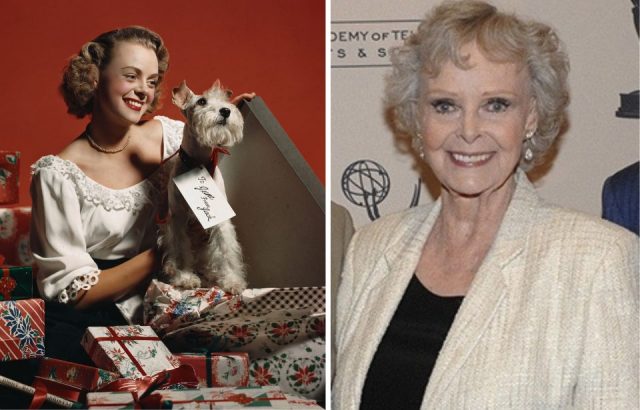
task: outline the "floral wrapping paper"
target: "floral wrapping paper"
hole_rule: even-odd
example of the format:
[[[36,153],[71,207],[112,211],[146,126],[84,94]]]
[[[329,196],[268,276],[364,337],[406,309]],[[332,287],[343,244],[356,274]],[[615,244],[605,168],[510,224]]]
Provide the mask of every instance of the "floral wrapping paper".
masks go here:
[[[200,383],[200,387],[242,387],[248,385],[249,377],[249,357],[248,353],[232,352],[227,353],[193,353],[175,354],[175,357],[179,360],[181,364],[186,364],[192,366],[195,371]]]
[[[157,281],[150,286],[144,303],[156,306],[152,309],[144,308],[165,316],[161,321],[152,316],[146,316],[151,323],[162,323],[160,331],[163,341],[173,352],[189,352],[202,350],[247,352],[250,358],[249,375],[249,386],[279,386],[286,393],[317,400],[324,398],[326,357],[325,348],[325,292],[324,287],[248,289],[241,294],[239,301],[235,299],[221,300],[217,303],[209,305],[195,315],[191,312],[187,313],[193,319],[185,320],[173,311],[173,319],[167,320],[167,311],[158,307],[158,299],[165,307],[178,306],[182,303],[181,292]],[[189,298],[194,295],[188,292],[186,298],[191,306],[198,305]]]
[[[138,379],[148,375],[152,375],[161,371],[178,367],[179,363],[150,327],[146,326],[113,326],[111,327],[89,327],[83,337],[81,344],[98,367],[117,372],[124,378]]]
[[[4,151],[0,150],[0,204],[8,204],[17,203],[19,200],[19,176],[20,152],[14,151]]]
[[[44,336],[44,301],[41,299],[27,299],[15,301],[6,301],[0,302],[0,361],[18,360],[43,357],[45,353]]]
[[[44,357],[40,362],[36,376],[41,378],[76,387],[89,391],[93,391],[119,378],[119,374],[117,373],[98,368],[75,363],[57,359]]]
[[[228,293],[217,287],[188,290],[179,290],[170,285],[154,279],[147,290],[144,300],[144,323],[152,327],[157,334],[161,336],[183,325],[187,325],[205,315],[215,307],[216,311],[227,313],[237,310],[241,304],[242,296]]]
[[[171,402],[173,410],[186,409],[230,409],[260,407],[283,409],[320,408],[313,400],[304,399],[296,396],[284,394],[278,387],[271,386],[267,387],[244,387],[234,388],[230,387],[204,388],[193,390],[160,390],[152,393],[159,396],[157,402]],[[116,409],[133,408],[133,396],[129,393],[116,392],[112,393],[97,393],[87,394],[88,409]]]
[[[31,215],[31,207],[0,208],[0,260],[3,260],[0,265],[29,266],[34,262],[30,252],[29,235]]]

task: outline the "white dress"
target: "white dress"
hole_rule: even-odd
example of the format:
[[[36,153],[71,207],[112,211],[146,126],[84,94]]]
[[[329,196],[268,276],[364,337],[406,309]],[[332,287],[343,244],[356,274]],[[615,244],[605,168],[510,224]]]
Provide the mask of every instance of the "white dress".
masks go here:
[[[100,270],[94,260],[113,260],[132,257],[154,246],[157,238],[156,214],[167,185],[168,166],[161,166],[145,180],[125,189],[110,189],[87,177],[75,163],[51,155],[39,159],[32,167],[31,193],[33,210],[31,232],[31,247],[37,268],[37,283],[40,294],[44,299],[66,303],[81,289],[88,289],[99,281]],[[157,115],[163,130],[163,161],[178,150],[181,142],[184,123]],[[129,294],[116,303],[124,317],[131,323],[141,323],[142,295]]]

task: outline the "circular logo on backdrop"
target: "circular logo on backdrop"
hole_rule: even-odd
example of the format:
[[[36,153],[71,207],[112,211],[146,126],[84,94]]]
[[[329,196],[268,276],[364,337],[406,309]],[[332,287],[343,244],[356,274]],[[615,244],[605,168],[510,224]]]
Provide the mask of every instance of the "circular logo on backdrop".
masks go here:
[[[341,184],[343,193],[348,200],[355,205],[366,208],[369,219],[374,220],[380,217],[379,206],[387,197],[391,188],[390,176],[383,166],[372,160],[365,159],[356,161],[347,166],[342,175]],[[414,185],[412,197],[410,201],[409,207],[416,207],[419,201],[421,181],[419,177],[417,184]]]
[[[365,207],[371,220],[379,218],[379,213],[378,206],[388,195],[390,188],[390,179],[388,174],[384,167],[376,162],[371,160],[360,160],[354,162],[347,167],[343,173],[341,182],[343,193],[350,202],[358,206]]]

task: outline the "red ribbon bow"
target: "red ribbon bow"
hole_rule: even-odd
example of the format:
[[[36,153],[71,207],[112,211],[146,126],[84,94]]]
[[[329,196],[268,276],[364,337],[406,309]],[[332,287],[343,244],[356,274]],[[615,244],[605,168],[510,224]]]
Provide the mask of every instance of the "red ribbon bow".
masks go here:
[[[223,154],[230,155],[230,153],[228,149],[222,146],[218,146],[216,145],[213,149],[210,157],[211,161],[211,165],[209,171],[211,176],[213,177],[214,173],[215,170],[219,162],[218,154]]]
[[[98,391],[103,392],[131,392],[135,403],[135,408],[158,408],[160,396],[151,394],[156,390],[169,388],[173,386],[180,385],[186,388],[199,388],[199,383],[197,377],[193,368],[188,365],[182,365],[177,368],[160,372],[152,376],[146,376],[140,379],[119,379],[101,387]]]

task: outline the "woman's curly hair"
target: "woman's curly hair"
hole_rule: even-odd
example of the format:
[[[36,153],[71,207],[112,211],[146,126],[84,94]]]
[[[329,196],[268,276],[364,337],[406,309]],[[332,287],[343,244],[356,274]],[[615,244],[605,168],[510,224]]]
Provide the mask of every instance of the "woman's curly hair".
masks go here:
[[[416,136],[419,130],[419,96],[423,83],[422,76],[434,77],[438,75],[443,65],[449,60],[462,69],[469,68],[465,56],[460,53],[462,46],[475,41],[487,58],[497,62],[515,62],[527,68],[531,82],[531,91],[535,99],[538,121],[536,132],[532,138],[528,139],[523,150],[530,148],[534,155],[532,160],[526,161],[521,156],[520,167],[527,170],[540,161],[559,133],[566,118],[566,108],[569,102],[568,81],[569,61],[563,46],[551,27],[541,23],[523,20],[513,15],[499,12],[494,6],[481,1],[465,0],[445,3],[437,7],[422,21],[417,30],[407,38],[404,45],[391,50],[392,71],[387,80],[385,105],[392,116],[393,126],[399,133],[410,136]]]
[[[147,113],[151,113],[157,108],[161,91],[160,85],[168,68],[169,54],[161,37],[156,33],[146,28],[137,26],[132,26],[117,29],[101,34],[93,40],[83,45],[79,53],[71,58],[63,73],[63,77],[59,89],[68,108],[68,113],[80,118],[92,113],[95,92],[100,73],[110,62],[115,44],[123,41],[137,43],[149,48],[154,51],[158,61],[159,74],[155,100],[151,103]]]

